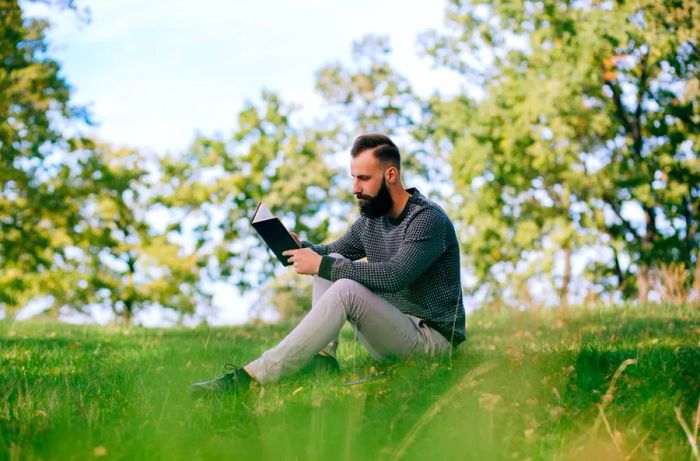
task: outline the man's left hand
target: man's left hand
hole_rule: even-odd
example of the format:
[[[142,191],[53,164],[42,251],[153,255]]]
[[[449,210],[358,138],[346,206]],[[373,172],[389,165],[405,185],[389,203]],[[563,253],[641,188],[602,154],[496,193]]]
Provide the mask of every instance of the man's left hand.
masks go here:
[[[283,252],[283,255],[288,257],[288,261],[292,264],[293,269],[299,274],[308,275],[316,275],[318,273],[322,259],[323,257],[309,248],[302,248],[298,249],[287,250]]]

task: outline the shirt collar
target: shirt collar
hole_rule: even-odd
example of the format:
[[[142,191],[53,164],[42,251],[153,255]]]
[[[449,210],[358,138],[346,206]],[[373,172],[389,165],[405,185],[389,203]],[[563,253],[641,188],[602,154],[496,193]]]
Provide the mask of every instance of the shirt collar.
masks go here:
[[[417,188],[414,187],[406,189],[406,190],[410,195],[408,199],[404,208],[398,217],[393,218],[386,216],[385,217],[389,223],[393,225],[397,225],[402,222],[409,210],[411,202],[412,204],[420,194]]]

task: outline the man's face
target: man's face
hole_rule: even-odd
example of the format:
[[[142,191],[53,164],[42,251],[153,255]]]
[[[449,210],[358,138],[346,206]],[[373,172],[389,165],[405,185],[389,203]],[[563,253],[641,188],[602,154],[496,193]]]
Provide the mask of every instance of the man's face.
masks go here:
[[[384,215],[393,207],[393,201],[385,182],[384,173],[384,169],[380,161],[376,159],[371,149],[361,152],[357,157],[351,158],[351,174],[353,178],[353,193],[358,199],[361,214],[370,218],[376,218]]]

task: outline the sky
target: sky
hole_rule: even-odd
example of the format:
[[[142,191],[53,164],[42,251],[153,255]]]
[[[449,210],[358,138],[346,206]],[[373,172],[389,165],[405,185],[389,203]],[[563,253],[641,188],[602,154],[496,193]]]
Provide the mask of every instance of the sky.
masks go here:
[[[317,0],[280,1],[212,0],[187,1],[179,0],[136,0],[76,1],[79,9],[89,8],[89,22],[84,22],[75,12],[26,1],[22,5],[31,16],[48,18],[52,26],[47,35],[50,43],[49,55],[61,63],[63,75],[71,86],[74,103],[87,106],[96,124],[93,134],[114,145],[134,147],[146,152],[175,153],[185,150],[196,133],[228,135],[235,127],[236,115],[246,101],[256,101],[264,89],[278,91],[285,101],[301,105],[301,117],[311,121],[324,104],[314,92],[315,74],[324,65],[337,62],[351,66],[352,43],[369,34],[389,36],[392,52],[391,63],[410,80],[416,92],[426,95],[438,89],[446,95],[462,87],[458,77],[444,70],[433,70],[430,59],[418,56],[417,35],[427,29],[443,29],[446,1],[408,0],[358,0],[351,2],[332,2]],[[215,324],[241,323],[249,318],[249,307],[255,298],[252,294],[242,297],[231,287],[219,283],[214,292],[215,313],[207,320]],[[147,326],[172,322],[173,318],[159,310],[145,310],[135,320]],[[111,318],[110,312],[94,311],[92,321],[105,322]],[[42,310],[42,301],[28,306],[20,318]]]
[[[74,101],[89,107],[98,126],[95,133],[109,142],[162,152],[176,152],[185,148],[197,132],[209,135],[217,133],[227,134],[233,130],[236,116],[246,100],[256,100],[264,89],[278,91],[284,99],[302,105],[302,115],[311,119],[323,103],[314,91],[315,73],[324,65],[335,62],[351,64],[352,43],[368,34],[388,35],[393,49],[393,63],[402,74],[409,77],[417,92],[427,94],[437,88],[456,89],[459,84],[457,77],[444,70],[432,70],[430,59],[417,56],[416,36],[429,28],[442,28],[446,2],[419,0],[362,0],[350,2],[331,2],[316,0],[280,1],[160,0],[78,1],[79,7],[89,7],[91,21],[85,24],[71,11],[58,12],[41,5],[31,5],[38,16],[47,11],[54,26],[48,35],[52,45],[50,53],[62,63],[63,73],[73,88]]]

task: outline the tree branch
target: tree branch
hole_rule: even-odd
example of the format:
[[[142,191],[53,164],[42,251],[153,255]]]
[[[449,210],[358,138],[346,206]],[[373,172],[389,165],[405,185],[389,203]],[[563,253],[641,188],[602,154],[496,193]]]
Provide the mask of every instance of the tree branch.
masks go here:
[[[633,140],[635,138],[634,131],[634,127],[632,122],[629,118],[625,107],[622,101],[621,92],[618,86],[614,84],[611,80],[607,80],[605,84],[612,92],[612,100],[614,104],[617,114],[623,127],[628,134],[632,136]]]
[[[612,209],[617,217],[621,222],[623,226],[626,230],[632,234],[637,241],[641,241],[641,237],[628,220],[625,219],[621,214],[621,210],[619,206],[615,204],[614,200],[608,193],[604,193],[602,197],[605,203],[607,203]]]

